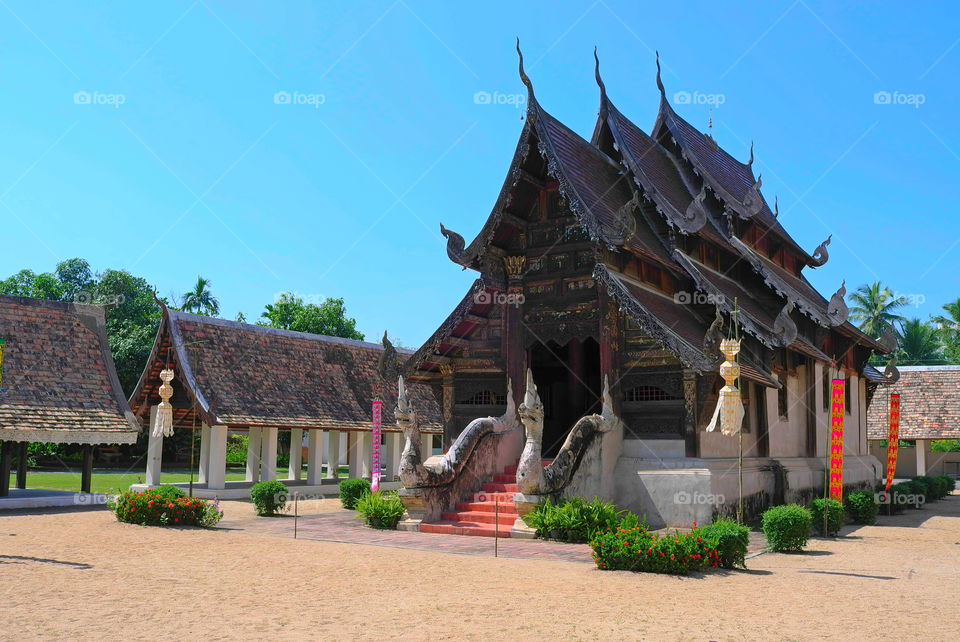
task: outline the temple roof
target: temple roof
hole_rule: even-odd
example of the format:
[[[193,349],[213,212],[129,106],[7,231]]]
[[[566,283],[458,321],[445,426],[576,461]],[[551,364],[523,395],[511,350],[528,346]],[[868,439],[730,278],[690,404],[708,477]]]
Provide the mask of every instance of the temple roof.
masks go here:
[[[269,328],[165,309],[152,354],[130,402],[135,414],[145,423],[150,405],[158,403],[159,371],[169,363],[177,374],[172,384],[174,391],[175,424],[190,425],[195,401],[199,419],[210,425],[247,426],[365,431],[371,429],[371,407],[380,386],[384,430],[394,430],[393,403],[397,393],[395,381],[383,381],[377,369],[385,348],[381,344]],[[416,403],[424,432],[435,432],[440,429],[440,408],[429,388],[413,384],[408,388]],[[403,359],[410,351],[399,351]]]
[[[901,397],[899,438],[908,440],[917,439],[960,439],[960,366],[899,366],[900,380],[879,390],[869,407],[867,415],[868,440],[886,440],[888,436],[889,393],[899,393]]]
[[[0,388],[0,440],[52,443],[113,444],[134,443],[141,429],[129,409],[116,373],[105,329],[105,312],[102,306],[78,304],[0,295],[0,339],[4,341]]]

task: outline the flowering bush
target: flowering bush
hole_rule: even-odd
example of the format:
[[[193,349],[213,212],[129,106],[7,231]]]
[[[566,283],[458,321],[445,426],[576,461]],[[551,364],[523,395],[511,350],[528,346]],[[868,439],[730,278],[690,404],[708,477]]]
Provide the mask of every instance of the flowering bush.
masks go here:
[[[762,527],[768,543],[773,551],[800,551],[806,545],[810,535],[813,518],[811,512],[804,507],[797,504],[792,504],[772,507],[762,514]]]
[[[684,575],[703,568],[721,566],[723,561],[699,528],[686,533],[660,534],[649,531],[645,523],[627,527],[623,522],[618,526],[598,533],[590,543],[597,568],[604,570],[623,570]]]
[[[714,523],[702,527],[697,530],[698,536],[702,538],[709,548],[716,552],[716,558],[721,566],[728,569],[737,568],[745,568],[745,557],[748,546],[750,529],[728,518],[719,518]]]
[[[119,522],[156,526],[198,526],[208,528],[217,524],[224,514],[219,508],[217,499],[210,501],[182,496],[175,496],[175,491],[155,489],[142,492],[123,491],[109,500],[107,505],[114,513]]]

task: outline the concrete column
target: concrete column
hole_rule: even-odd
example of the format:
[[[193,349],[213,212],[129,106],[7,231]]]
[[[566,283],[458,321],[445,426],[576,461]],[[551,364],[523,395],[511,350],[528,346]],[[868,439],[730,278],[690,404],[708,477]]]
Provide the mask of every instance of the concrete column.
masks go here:
[[[225,488],[225,477],[227,434],[227,426],[221,425],[209,427],[210,434],[209,441],[209,454],[207,470],[207,489],[221,489]]]
[[[276,480],[277,445],[278,439],[278,429],[275,427],[263,427],[261,431],[261,481],[268,481]]]
[[[425,433],[421,435],[422,441],[422,451],[421,456],[424,461],[432,455],[433,449],[433,435]]]
[[[261,427],[250,426],[248,430],[248,445],[246,463],[246,472],[245,481],[257,483],[260,479],[261,445]]]
[[[347,456],[350,478],[356,478],[360,476],[360,457],[358,433],[354,432],[346,432],[347,446]]]
[[[302,429],[291,429],[290,434],[290,448],[288,480],[301,480],[302,455]]]
[[[154,436],[154,429],[157,423],[158,411],[158,406],[151,406],[150,410],[149,437],[147,455],[146,482],[147,486],[155,486],[160,485],[162,450],[163,436]]]
[[[357,433],[358,437],[359,461],[359,476],[368,479],[372,478],[372,432],[367,431]]]
[[[337,479],[339,476],[340,454],[340,431],[329,431],[327,434],[327,441],[326,456],[325,460],[327,464],[327,469],[326,478]]]
[[[915,443],[917,470],[917,476],[924,476],[927,474],[926,461],[926,446],[927,440],[916,439]]]
[[[198,479],[198,483],[204,483],[208,480],[210,444],[210,427],[204,422],[201,426],[201,434],[200,455]]]
[[[397,466],[398,458],[395,449],[395,444],[399,433],[391,432],[383,432],[385,444],[381,448],[382,481],[389,482],[393,480]]]
[[[323,442],[323,430],[312,429],[308,431],[307,476],[307,484],[312,486],[321,484],[321,479],[322,465],[324,453]]]

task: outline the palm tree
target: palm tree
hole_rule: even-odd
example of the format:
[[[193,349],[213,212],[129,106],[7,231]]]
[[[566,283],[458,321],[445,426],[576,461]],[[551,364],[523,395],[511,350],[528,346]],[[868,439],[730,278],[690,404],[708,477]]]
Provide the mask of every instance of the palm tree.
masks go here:
[[[942,306],[947,315],[939,315],[933,318],[934,322],[939,325],[941,338],[944,345],[946,359],[951,363],[960,363],[960,297],[956,301],[950,302]]]
[[[905,318],[894,312],[908,303],[903,297],[895,297],[889,288],[878,281],[868,285],[862,285],[849,296],[854,305],[850,307],[850,319],[856,322],[861,330],[866,334],[874,338],[880,338],[888,328],[896,322],[906,322]]]
[[[944,362],[940,340],[936,328],[930,324],[915,318],[902,323],[899,339],[898,361],[902,365],[929,365],[940,364]]]
[[[218,316],[220,308],[218,299],[211,294],[210,288],[211,282],[207,279],[199,276],[193,290],[183,295],[181,305],[183,311],[210,316]]]

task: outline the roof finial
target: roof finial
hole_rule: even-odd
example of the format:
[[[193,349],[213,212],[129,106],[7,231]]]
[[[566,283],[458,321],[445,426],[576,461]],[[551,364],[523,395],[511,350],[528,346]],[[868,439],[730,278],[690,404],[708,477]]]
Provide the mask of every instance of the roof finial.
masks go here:
[[[533,95],[533,88],[532,83],[524,71],[523,60],[523,55],[519,45],[519,37],[517,37],[516,44],[516,48],[519,58],[519,74],[523,83],[528,89],[531,96]]]
[[[661,79],[661,68],[659,58],[659,54],[656,50],[656,63],[657,69],[656,82],[662,98],[665,99],[665,89]]]
[[[708,129],[707,136],[711,138],[712,138],[712,106],[708,108]]]
[[[600,74],[599,65],[599,61],[597,53],[597,48],[595,45],[594,49],[595,67],[595,78],[598,85],[601,91],[601,101],[604,102],[606,101],[606,93],[605,86],[603,82]]]
[[[747,164],[748,167],[752,166],[752,165],[754,161],[754,143],[751,139],[750,148],[750,155]]]
[[[779,216],[778,201],[778,195],[775,195],[775,205],[773,214],[776,219]]]

